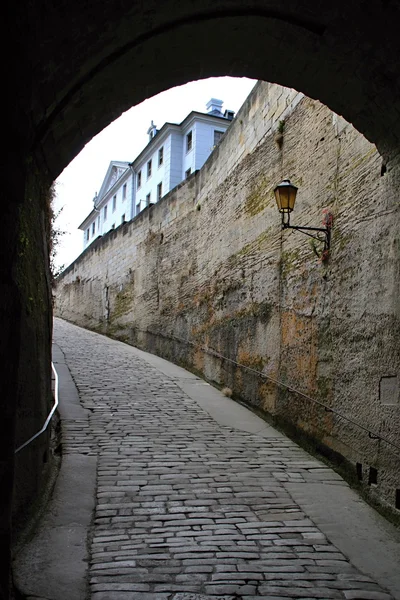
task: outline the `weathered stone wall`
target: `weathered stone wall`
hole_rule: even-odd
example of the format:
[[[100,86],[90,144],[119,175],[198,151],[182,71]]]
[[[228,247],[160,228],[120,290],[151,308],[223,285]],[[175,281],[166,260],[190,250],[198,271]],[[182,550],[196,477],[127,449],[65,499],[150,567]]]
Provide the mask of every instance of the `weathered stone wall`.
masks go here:
[[[362,484],[371,497],[394,509],[400,484],[399,451],[382,440],[371,439],[370,430],[400,446],[399,359],[399,227],[398,184],[394,170],[385,173],[377,150],[341,118],[322,105],[291,90],[260,82],[239,112],[230,129],[202,170],[138,217],[93,243],[59,278],[57,289],[57,314],[76,323],[108,333],[203,373],[209,380],[232,389],[235,396],[260,409],[294,435],[313,441],[323,451],[341,458],[362,477]],[[292,224],[320,226],[325,208],[334,216],[330,260],[321,262],[313,250],[321,247],[299,232],[281,231],[272,189],[286,176],[300,187]],[[311,400],[312,398],[359,424],[355,425]],[[275,385],[276,379],[290,388]]]

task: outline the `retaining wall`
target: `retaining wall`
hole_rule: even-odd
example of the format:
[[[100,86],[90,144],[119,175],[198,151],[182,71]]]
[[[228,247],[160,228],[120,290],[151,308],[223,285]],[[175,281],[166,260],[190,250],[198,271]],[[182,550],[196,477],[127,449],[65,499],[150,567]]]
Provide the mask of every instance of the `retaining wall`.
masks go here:
[[[374,439],[373,432],[400,447],[399,355],[400,273],[399,207],[394,173],[385,170],[378,152],[353,127],[319,103],[278,85],[259,82],[241,109],[224,138],[200,171],[131,221],[95,241],[57,280],[56,313],[63,318],[118,338],[193,369],[218,385],[231,388],[235,397],[248,402],[295,437],[313,444],[353,472],[371,498],[396,512],[400,507],[400,451],[381,439]],[[296,231],[282,231],[273,193],[274,186],[288,176],[299,188],[292,224],[320,226],[325,215],[333,215],[332,246],[328,260],[320,261],[321,244]]]

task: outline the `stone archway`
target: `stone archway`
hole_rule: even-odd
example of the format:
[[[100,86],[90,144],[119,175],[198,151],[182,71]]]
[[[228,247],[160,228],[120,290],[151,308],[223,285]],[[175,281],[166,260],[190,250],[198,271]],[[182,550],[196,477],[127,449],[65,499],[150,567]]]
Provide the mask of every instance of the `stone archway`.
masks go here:
[[[295,88],[321,101],[353,123],[381,151],[390,174],[388,192],[392,196],[398,192],[397,160],[400,144],[400,112],[396,103],[400,88],[400,69],[395,60],[399,54],[398,24],[400,8],[394,0],[381,0],[327,3],[305,0],[256,0],[250,5],[239,0],[223,0],[189,5],[173,0],[161,3],[151,0],[144,5],[120,0],[87,4],[71,0],[53,5],[43,2],[21,3],[9,7],[4,25],[13,33],[15,46],[5,62],[9,104],[4,112],[7,154],[2,166],[4,189],[0,308],[3,417],[0,437],[6,510],[0,522],[4,547],[9,544],[15,420],[18,405],[18,441],[25,438],[43,419],[49,398],[50,318],[51,311],[46,243],[47,187],[91,138],[129,107],[169,87],[204,77],[220,75],[245,76],[272,81]],[[47,445],[45,438],[20,458],[17,505],[22,510],[26,502],[41,486],[42,457]],[[6,561],[2,589],[7,588],[8,568]]]
[[[173,0],[166,3],[146,3],[145,11],[134,2],[129,5],[116,0],[100,8],[96,5],[83,7],[77,3],[46,13],[38,20],[39,9],[36,4],[24,9],[25,43],[34,67],[31,103],[31,124],[36,131],[32,139],[36,153],[41,152],[53,178],[57,176],[90,138],[100,131],[123,111],[146,98],[175,85],[213,75],[248,76],[292,87],[320,100],[349,121],[384,152],[397,142],[398,113],[393,99],[400,86],[399,77],[391,57],[398,55],[399,43],[395,23],[399,8],[391,2],[330,3],[321,10],[319,3],[259,0],[249,5],[229,0],[189,8]]]

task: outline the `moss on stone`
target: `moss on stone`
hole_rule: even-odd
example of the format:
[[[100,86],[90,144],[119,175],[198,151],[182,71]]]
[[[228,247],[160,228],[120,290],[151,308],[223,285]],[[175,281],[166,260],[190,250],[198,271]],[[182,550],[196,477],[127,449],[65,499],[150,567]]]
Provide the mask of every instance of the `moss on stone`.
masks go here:
[[[262,177],[256,182],[246,200],[244,206],[244,213],[252,217],[256,215],[272,204],[273,200],[272,192],[270,192],[270,187],[271,183],[270,179],[266,177]]]
[[[300,253],[299,249],[293,249],[291,250],[286,250],[281,252],[281,256],[280,260],[281,266],[281,274],[282,278],[286,278],[289,274],[297,270],[299,265],[300,257]]]
[[[110,320],[113,321],[128,313],[132,310],[132,306],[134,293],[134,283],[127,283],[116,295],[114,301],[114,305],[112,310],[110,314]]]

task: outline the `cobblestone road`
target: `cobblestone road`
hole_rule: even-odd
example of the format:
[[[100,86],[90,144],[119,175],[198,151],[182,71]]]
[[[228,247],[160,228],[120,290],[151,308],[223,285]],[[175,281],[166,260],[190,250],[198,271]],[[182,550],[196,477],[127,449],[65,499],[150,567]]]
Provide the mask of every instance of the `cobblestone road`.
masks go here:
[[[254,597],[268,599],[355,599],[388,600],[393,597],[370,578],[358,571],[299,506],[290,493],[291,484],[306,484],[311,481],[321,481],[332,490],[345,485],[340,477],[283,436],[264,437],[220,425],[180,388],[175,381],[138,356],[135,349],[57,320],[55,326],[55,341],[62,350],[77,386],[83,407],[88,409],[87,418],[63,421],[63,452],[96,455],[98,460],[96,508],[90,542],[89,582],[91,598],[97,600],[187,600],[212,597],[249,600]]]

